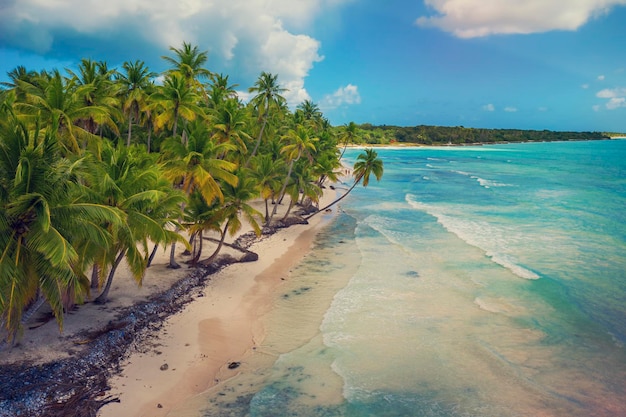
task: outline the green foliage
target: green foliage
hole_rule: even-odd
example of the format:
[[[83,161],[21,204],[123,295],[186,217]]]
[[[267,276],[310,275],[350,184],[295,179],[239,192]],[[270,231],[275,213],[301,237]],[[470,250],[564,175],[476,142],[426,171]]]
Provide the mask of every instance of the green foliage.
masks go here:
[[[450,145],[519,142],[550,141],[588,140],[608,139],[609,135],[598,132],[564,132],[545,130],[495,129],[468,128],[461,126],[455,127],[433,126],[420,125],[414,127],[384,126],[374,126],[370,124],[363,124],[358,127],[360,137],[368,144],[390,144],[394,143],[405,144],[438,145]]]

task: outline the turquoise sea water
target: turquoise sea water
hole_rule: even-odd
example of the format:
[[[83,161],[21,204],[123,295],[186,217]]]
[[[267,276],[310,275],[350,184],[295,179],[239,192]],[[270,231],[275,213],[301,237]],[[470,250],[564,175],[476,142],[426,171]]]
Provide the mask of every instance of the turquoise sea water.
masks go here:
[[[282,293],[276,296],[276,307],[265,319],[268,335],[263,345],[242,365],[243,373],[204,394],[197,409],[184,415],[231,416],[582,416],[626,416],[626,140],[594,142],[537,143],[468,147],[391,149],[377,150],[386,170],[382,181],[354,191],[341,205],[341,212],[318,238],[315,249],[290,276]],[[352,165],[359,150],[346,151],[347,164]]]

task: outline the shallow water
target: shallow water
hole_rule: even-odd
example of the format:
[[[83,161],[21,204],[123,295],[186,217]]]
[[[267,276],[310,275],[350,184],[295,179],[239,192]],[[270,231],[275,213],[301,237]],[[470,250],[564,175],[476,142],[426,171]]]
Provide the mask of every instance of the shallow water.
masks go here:
[[[315,248],[290,275],[281,294],[276,294],[276,308],[263,318],[268,336],[242,366],[242,374],[218,385],[184,410],[171,415],[219,416],[626,416],[626,213],[626,141],[544,143],[455,148],[378,149],[386,167],[383,181],[357,190],[343,203],[337,219],[318,236]],[[352,150],[345,154],[352,164],[359,150]]]

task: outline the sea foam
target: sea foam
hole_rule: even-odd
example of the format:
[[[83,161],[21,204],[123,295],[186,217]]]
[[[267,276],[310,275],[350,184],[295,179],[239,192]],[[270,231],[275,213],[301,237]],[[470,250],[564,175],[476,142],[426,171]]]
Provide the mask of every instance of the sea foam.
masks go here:
[[[408,194],[404,197],[408,204],[414,209],[425,212],[434,217],[448,231],[454,234],[467,243],[482,250],[493,262],[506,268],[519,277],[532,280],[540,278],[536,273],[519,264],[517,259],[510,251],[510,242],[524,239],[512,231],[483,221],[469,219],[466,210],[455,210],[432,204],[428,204],[416,201],[414,195]]]

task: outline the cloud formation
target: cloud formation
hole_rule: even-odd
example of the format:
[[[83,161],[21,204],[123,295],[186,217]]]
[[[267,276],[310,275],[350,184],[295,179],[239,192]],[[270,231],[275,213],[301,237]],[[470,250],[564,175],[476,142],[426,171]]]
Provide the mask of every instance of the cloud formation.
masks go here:
[[[482,107],[483,109],[483,110],[491,112],[495,111],[495,106],[493,104],[489,103],[490,104],[487,104]]]
[[[460,38],[482,37],[495,34],[524,34],[545,32],[553,30],[576,30],[594,17],[608,13],[611,7],[626,4],[626,0],[497,0],[425,0],[425,4],[434,10],[435,15],[419,17],[415,22],[419,25],[425,27],[435,27],[451,33]]]
[[[609,110],[614,110],[621,107],[626,107],[626,87],[619,88],[609,89],[604,89],[600,91],[596,94],[596,97],[604,99],[608,99],[604,106]],[[599,108],[595,109],[598,110]]]
[[[169,55],[167,47],[180,47],[184,40],[209,51],[208,69],[212,69],[216,66],[228,73],[237,72],[250,79],[265,71],[279,75],[279,81],[288,91],[285,96],[291,104],[296,104],[309,97],[304,87],[304,80],[315,63],[324,58],[319,54],[320,42],[302,32],[317,18],[352,0],[227,0],[105,0],[10,0],[0,6],[0,46],[46,55],[53,51],[64,50],[68,57],[77,60],[93,51],[93,58],[105,60],[129,60],[138,58],[136,51],[153,51],[156,56]]]
[[[357,104],[361,104],[361,97],[358,90],[357,86],[350,84],[346,85],[348,86],[338,88],[333,94],[325,96],[320,105],[320,109],[327,110],[334,109],[346,104],[350,105]]]

